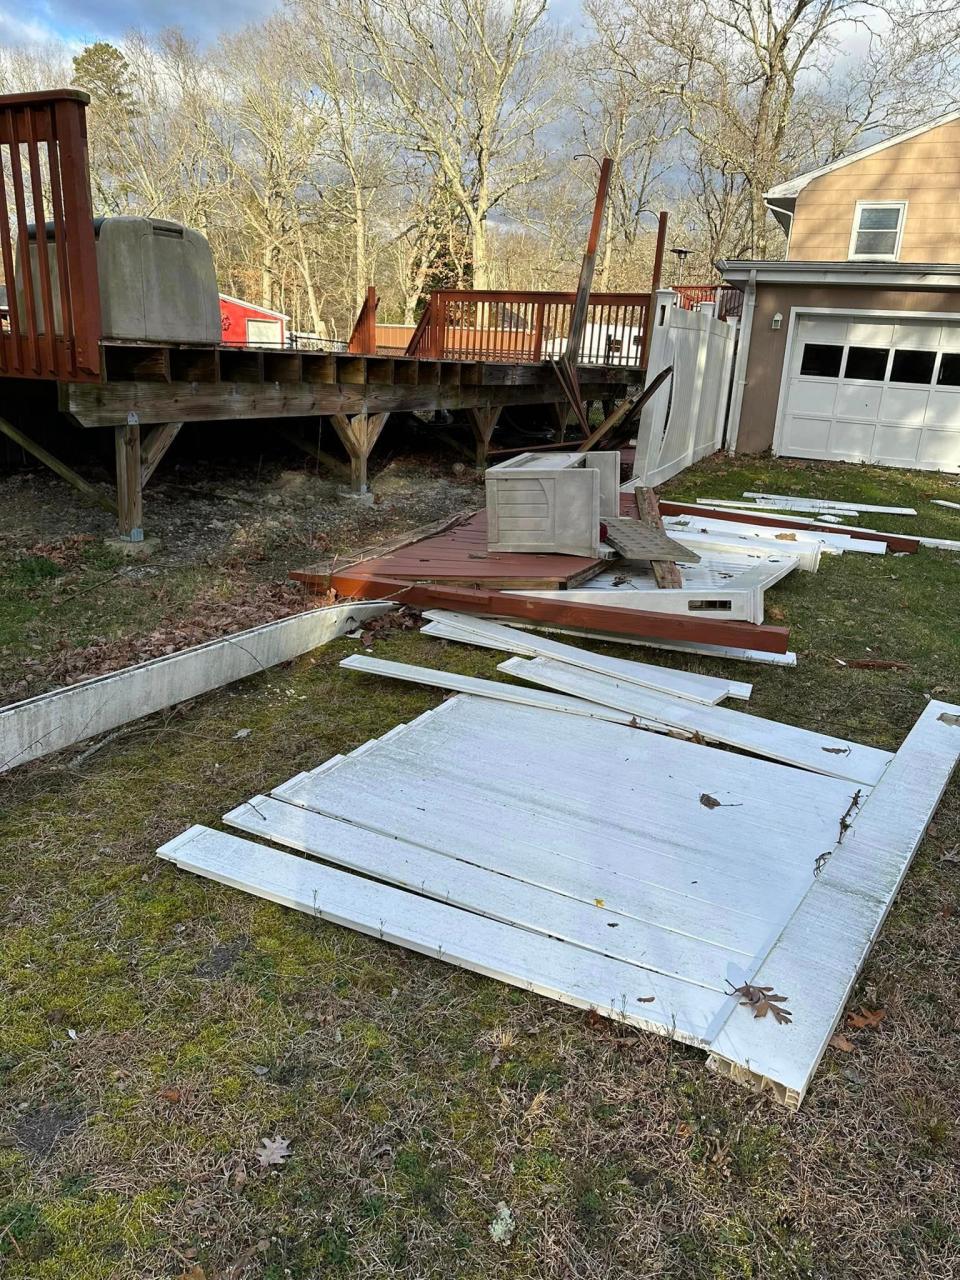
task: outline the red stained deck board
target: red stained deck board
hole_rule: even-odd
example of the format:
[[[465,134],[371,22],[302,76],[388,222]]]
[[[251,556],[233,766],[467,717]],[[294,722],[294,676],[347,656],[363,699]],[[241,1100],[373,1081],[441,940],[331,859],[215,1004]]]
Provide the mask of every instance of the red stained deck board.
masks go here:
[[[360,576],[405,581],[444,581],[468,579],[479,584],[508,583],[515,578],[519,585],[541,580],[561,587],[587,579],[604,565],[605,560],[563,555],[515,553],[489,553],[486,548],[486,512],[482,510],[454,528],[400,548],[386,555],[347,566],[331,575],[331,584],[336,587],[339,578]],[[300,580],[307,581],[299,572]]]

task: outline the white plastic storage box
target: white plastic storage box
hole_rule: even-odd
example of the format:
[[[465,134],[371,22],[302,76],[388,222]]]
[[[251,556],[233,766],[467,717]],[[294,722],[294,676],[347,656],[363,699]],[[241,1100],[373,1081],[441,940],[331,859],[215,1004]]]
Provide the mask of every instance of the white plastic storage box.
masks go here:
[[[121,216],[98,219],[94,222],[104,338],[135,341],[217,344],[221,339],[219,295],[212,255],[207,240],[199,233],[173,222],[150,218]],[[52,223],[48,225],[48,247],[54,311],[58,332],[61,326],[60,290]],[[35,297],[40,298],[40,288],[35,228],[29,230]],[[20,277],[18,254],[17,305],[25,324],[23,282]],[[42,308],[38,308],[41,326],[43,322]]]
[[[603,517],[619,515],[620,456],[618,452],[586,453],[525,453],[488,469],[485,474],[489,551],[558,553],[595,557],[601,555],[600,524]]]

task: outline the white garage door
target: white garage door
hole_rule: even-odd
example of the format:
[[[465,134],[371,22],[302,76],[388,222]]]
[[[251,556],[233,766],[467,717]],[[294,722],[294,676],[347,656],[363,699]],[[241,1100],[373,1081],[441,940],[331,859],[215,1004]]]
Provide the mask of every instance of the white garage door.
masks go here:
[[[807,317],[797,319],[791,346],[776,452],[788,456],[870,462],[919,469],[960,471],[960,319],[866,321],[861,317]]]

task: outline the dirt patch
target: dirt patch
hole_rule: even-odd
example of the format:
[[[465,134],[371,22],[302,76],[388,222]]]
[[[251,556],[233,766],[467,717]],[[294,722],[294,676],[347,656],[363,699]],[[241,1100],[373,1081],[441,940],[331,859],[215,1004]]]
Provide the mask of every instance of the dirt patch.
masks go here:
[[[69,1108],[52,1105],[21,1114],[12,1125],[12,1131],[15,1141],[24,1151],[38,1159],[45,1159],[50,1156],[62,1140],[78,1128],[81,1122],[81,1114]]]

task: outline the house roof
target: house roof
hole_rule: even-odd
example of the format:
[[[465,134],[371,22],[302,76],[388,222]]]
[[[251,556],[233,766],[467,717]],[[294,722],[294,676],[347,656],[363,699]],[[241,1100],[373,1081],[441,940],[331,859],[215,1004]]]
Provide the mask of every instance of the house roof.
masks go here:
[[[222,300],[234,303],[266,316],[273,317],[285,320],[289,320],[290,317],[284,314],[254,303],[233,296],[220,293],[219,296]]]
[[[921,125],[895,134],[882,141],[860,149],[823,166],[798,175],[769,189],[764,195],[764,199],[774,216],[787,231],[797,196],[810,183],[820,177],[870,156],[960,118],[960,110],[953,110]]]
[[[960,289],[960,263],[898,263],[854,261],[850,262],[831,262],[751,260],[718,260],[715,265],[726,282],[739,285],[749,284],[751,280],[765,284],[832,285],[932,289]]]

